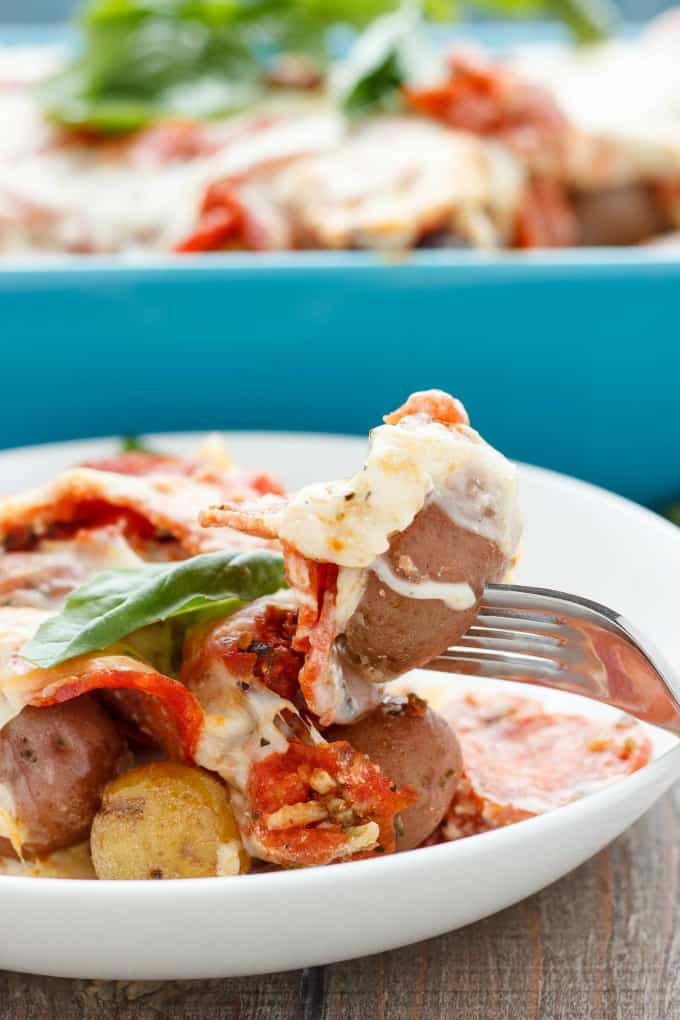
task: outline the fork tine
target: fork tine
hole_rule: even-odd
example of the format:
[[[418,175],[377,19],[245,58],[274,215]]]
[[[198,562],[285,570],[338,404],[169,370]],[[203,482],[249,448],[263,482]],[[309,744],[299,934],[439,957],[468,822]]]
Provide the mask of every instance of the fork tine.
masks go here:
[[[501,652],[512,654],[543,658],[554,660],[559,656],[560,645],[556,647],[543,643],[539,637],[536,641],[526,640],[524,636],[507,639],[503,637],[480,637],[467,635],[460,639],[456,646],[448,651],[457,653],[478,651],[482,653],[486,651],[490,654]],[[504,632],[495,632],[500,635]]]
[[[495,628],[473,625],[469,629],[459,643],[469,647],[496,648],[511,651],[519,651],[526,650],[538,653],[542,650],[547,652],[556,651],[563,647],[568,639],[568,635],[564,634],[560,637],[545,635],[529,631],[519,631],[503,628]]]
[[[559,597],[560,593],[548,589],[530,588],[515,585],[497,584],[490,584],[485,587],[482,601],[483,605],[506,611],[516,610],[522,613],[529,613],[534,612],[541,617],[560,614],[561,599]]]
[[[518,611],[511,613],[498,608],[482,605],[477,618],[477,624],[494,628],[535,633],[543,633],[547,635],[561,632],[564,626],[554,618],[550,618],[536,614],[522,613]]]
[[[582,694],[663,727],[680,736],[680,678],[620,614],[591,600],[546,589],[491,584],[485,589],[482,607],[473,625],[457,644],[426,665],[426,669],[529,683]]]
[[[497,679],[532,682],[541,682],[550,686],[557,686],[560,678],[567,683],[567,673],[555,661],[532,656],[516,655],[501,652],[485,654],[466,649],[455,648],[450,650],[429,663],[426,668],[444,672],[479,676]],[[570,680],[575,679],[569,675]]]
[[[559,626],[559,620],[551,613],[538,613],[532,610],[508,607],[484,601],[480,606],[479,617],[486,619],[490,616],[516,622],[520,624],[525,623],[553,626]]]
[[[503,664],[511,664],[517,662],[525,662],[545,668],[560,668],[560,662],[553,657],[502,649],[495,646],[484,648],[473,646],[466,646],[462,642],[443,653],[443,657],[455,659],[463,659],[470,660],[475,659],[484,660],[493,660]]]

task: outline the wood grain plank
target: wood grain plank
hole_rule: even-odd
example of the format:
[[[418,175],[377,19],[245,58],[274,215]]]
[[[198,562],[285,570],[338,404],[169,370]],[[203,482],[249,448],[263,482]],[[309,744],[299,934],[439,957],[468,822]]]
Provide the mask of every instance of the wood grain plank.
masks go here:
[[[303,1014],[301,991],[301,971],[286,974],[265,976],[258,978],[186,982],[116,982],[82,981],[4,974],[0,974],[0,1020],[127,1020],[229,1020],[300,1020]]]
[[[523,903],[461,931],[397,951],[320,969],[247,979],[168,983],[71,981],[0,973],[0,1020],[242,1020],[448,1020],[670,1020],[680,1020],[680,793],[678,787],[622,838],[571,875]]]
[[[324,1009],[325,989],[325,968],[317,966],[305,969],[302,975],[301,993],[302,1005],[302,1020],[320,1020]]]

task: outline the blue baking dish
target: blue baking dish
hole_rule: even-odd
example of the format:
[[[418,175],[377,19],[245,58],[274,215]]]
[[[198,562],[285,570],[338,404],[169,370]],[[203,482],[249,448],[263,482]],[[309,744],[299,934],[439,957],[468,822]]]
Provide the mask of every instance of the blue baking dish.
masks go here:
[[[395,265],[361,254],[223,255],[134,266],[96,257],[0,271],[0,326],[3,374],[0,446],[102,434],[209,428],[280,429],[362,432],[376,422],[377,411],[395,406],[411,390],[436,385],[461,394],[483,434],[513,457],[573,474],[654,506],[680,488],[680,326],[680,264],[628,253],[574,251],[567,254],[499,257],[445,252],[419,253]]]
[[[457,251],[417,252],[397,262],[361,253],[226,254],[132,262],[103,257],[73,257],[20,264],[0,261],[0,335],[3,375],[0,447],[102,434],[193,429],[282,429],[363,433],[411,390],[436,385],[461,395],[482,432],[509,455],[593,481],[649,505],[658,505],[680,491],[680,325],[680,265],[660,252],[585,249],[559,253],[489,255]],[[23,42],[62,36],[63,29],[0,29],[0,38]],[[494,43],[535,35],[527,27],[491,28]]]

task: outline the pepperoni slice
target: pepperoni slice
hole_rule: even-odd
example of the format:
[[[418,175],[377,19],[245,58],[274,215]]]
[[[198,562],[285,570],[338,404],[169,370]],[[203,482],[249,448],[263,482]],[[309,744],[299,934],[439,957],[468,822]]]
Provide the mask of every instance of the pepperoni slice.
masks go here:
[[[127,656],[102,655],[98,657],[83,657],[72,660],[51,670],[36,671],[36,676],[44,676],[44,684],[35,691],[29,702],[34,707],[48,706],[65,702],[91,691],[101,690],[132,694],[136,697],[125,703],[120,697],[118,708],[129,710],[131,721],[150,736],[156,738],[171,755],[192,760],[196,745],[203,726],[203,713],[199,703],[183,684]]]
[[[443,837],[454,839],[483,832],[541,814],[576,800],[626,776],[647,764],[651,756],[652,744],[638,723],[625,715],[613,722],[572,715],[547,713],[539,702],[520,697],[500,695],[481,696],[469,693],[463,698],[449,702],[441,712],[454,728],[462,747],[464,771],[443,827]]]
[[[475,52],[459,49],[450,55],[448,80],[431,88],[407,87],[403,91],[407,105],[417,113],[434,118],[457,129],[500,139],[523,154],[530,155],[538,151],[544,156],[555,149],[558,157],[567,123],[565,116],[547,91],[516,76],[510,69]]]
[[[195,470],[196,465],[189,460],[171,456],[134,450],[120,453],[111,457],[84,462],[81,466],[112,473],[136,476],[142,476],[160,472],[184,475],[191,475]]]
[[[538,178],[528,183],[517,213],[515,244],[520,248],[551,247],[555,248],[575,246],[578,242],[578,222],[566,187],[561,181],[548,178]]]
[[[405,403],[396,410],[383,416],[383,420],[386,424],[395,425],[407,417],[418,414],[427,416],[433,421],[446,425],[470,424],[469,416],[462,402],[442,390],[432,389],[425,391],[418,391],[411,394]]]

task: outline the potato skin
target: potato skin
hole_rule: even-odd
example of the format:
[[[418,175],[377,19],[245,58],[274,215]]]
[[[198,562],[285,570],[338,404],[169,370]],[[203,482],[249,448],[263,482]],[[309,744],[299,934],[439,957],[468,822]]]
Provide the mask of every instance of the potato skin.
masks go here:
[[[406,578],[399,563],[410,562],[420,576],[443,582],[468,582],[477,598],[473,606],[463,611],[453,610],[440,600],[408,598],[389,588],[373,572],[369,573],[365,591],[338,644],[340,655],[368,681],[382,682],[428,662],[457,640],[468,628],[477,614],[481,594],[486,583],[499,580],[506,570],[506,559],[499,547],[483,536],[462,528],[453,522],[440,507],[433,503],[421,510],[408,528],[392,537],[386,558],[393,572]]]
[[[413,785],[418,793],[418,801],[401,813],[402,831],[397,833],[397,851],[416,848],[435,830],[446,814],[462,771],[462,758],[459,743],[453,731],[443,718],[427,707],[423,701],[411,695],[407,703],[387,702],[355,724],[332,727],[323,733],[327,740],[346,740],[355,748],[369,756],[397,786]]]
[[[99,879],[159,879],[209,877],[220,873],[218,854],[219,846],[235,843],[238,856],[238,872],[248,871],[249,861],[242,845],[225,786],[215,777],[199,768],[172,762],[154,762],[129,771],[110,784],[104,792],[101,808],[92,825],[91,840],[92,860]]]
[[[99,805],[104,786],[114,777],[126,751],[125,743],[116,725],[92,695],[85,695],[71,701],[42,708],[27,707],[0,732],[0,782],[7,785],[12,793],[20,830],[25,835],[21,853],[27,857],[40,856],[77,843],[86,838]],[[7,841],[0,841],[0,854],[14,854]]]

